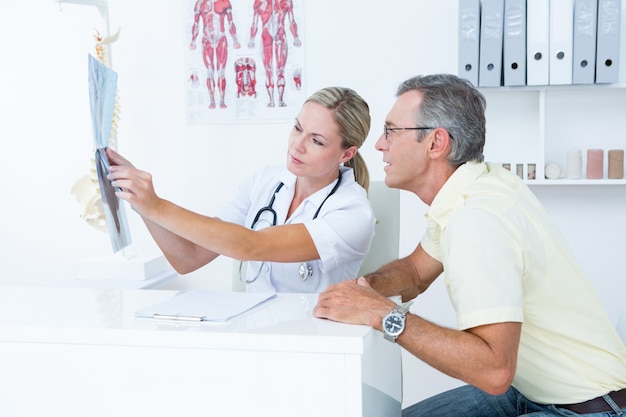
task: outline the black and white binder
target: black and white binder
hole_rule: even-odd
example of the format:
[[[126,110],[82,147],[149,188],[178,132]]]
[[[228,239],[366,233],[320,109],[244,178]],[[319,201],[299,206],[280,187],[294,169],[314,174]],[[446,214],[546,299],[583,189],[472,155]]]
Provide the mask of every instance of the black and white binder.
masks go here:
[[[555,85],[572,84],[573,46],[573,24],[574,0],[551,0],[550,5],[549,44],[550,51],[549,70],[549,85]]]
[[[621,15],[621,0],[598,0],[597,41],[596,64],[596,83],[615,83],[619,82],[620,46]]]
[[[502,85],[503,22],[504,6],[504,0],[482,0],[481,14],[480,37],[479,72],[479,87],[494,87]]]
[[[503,57],[504,86],[521,86],[526,85],[526,0],[505,0],[504,18]]]
[[[598,0],[576,0],[574,7],[574,22],[572,80],[572,84],[594,84],[595,78],[596,44],[597,22],[597,14]]]
[[[547,85],[549,82],[549,30],[550,2],[547,0],[527,0],[527,85]]]
[[[458,49],[458,76],[471,82],[474,86],[478,86],[479,60],[480,36],[480,0],[459,0],[459,34],[458,38],[459,42]]]

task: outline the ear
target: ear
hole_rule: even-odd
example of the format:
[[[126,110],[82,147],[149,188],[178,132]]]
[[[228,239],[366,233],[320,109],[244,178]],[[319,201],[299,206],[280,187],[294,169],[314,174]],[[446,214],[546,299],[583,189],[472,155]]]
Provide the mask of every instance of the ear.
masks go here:
[[[449,134],[446,129],[442,128],[436,128],[431,137],[431,141],[429,149],[429,153],[432,159],[436,159],[442,157],[442,156],[446,157],[449,153],[451,149],[450,141],[452,140]]]
[[[340,163],[344,163],[348,161],[353,158],[356,154],[358,150],[359,149],[355,146],[351,146],[343,151],[342,155],[340,159]]]

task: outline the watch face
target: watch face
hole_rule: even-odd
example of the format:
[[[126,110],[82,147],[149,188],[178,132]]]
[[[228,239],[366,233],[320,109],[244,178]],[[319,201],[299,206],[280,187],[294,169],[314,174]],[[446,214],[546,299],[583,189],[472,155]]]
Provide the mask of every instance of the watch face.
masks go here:
[[[400,334],[404,327],[404,318],[400,315],[391,313],[393,314],[388,315],[384,321],[384,331],[391,335],[395,335]]]

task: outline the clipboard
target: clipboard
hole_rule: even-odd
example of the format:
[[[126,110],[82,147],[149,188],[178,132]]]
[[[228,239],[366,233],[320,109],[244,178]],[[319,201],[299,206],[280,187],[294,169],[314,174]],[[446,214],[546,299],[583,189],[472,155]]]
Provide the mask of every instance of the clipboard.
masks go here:
[[[190,290],[181,292],[169,299],[136,311],[135,316],[139,318],[148,318],[158,320],[189,322],[225,322],[275,297],[277,293],[224,292],[205,290]]]

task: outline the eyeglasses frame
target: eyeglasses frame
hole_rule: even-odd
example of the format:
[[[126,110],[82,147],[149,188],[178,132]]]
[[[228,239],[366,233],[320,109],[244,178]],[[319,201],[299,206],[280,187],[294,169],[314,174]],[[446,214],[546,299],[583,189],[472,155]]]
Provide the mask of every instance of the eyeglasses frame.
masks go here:
[[[388,135],[390,131],[397,131],[416,130],[422,130],[437,129],[433,127],[401,127],[391,128],[386,126],[388,125],[384,125],[384,129],[383,130],[385,139],[388,140]]]
[[[388,125],[384,125],[383,130],[385,139],[388,140],[388,135],[390,131],[397,131],[416,130],[423,130],[438,129],[435,127],[401,127],[391,128],[386,126]],[[450,133],[448,131],[448,135],[449,135],[451,139],[454,139]]]

